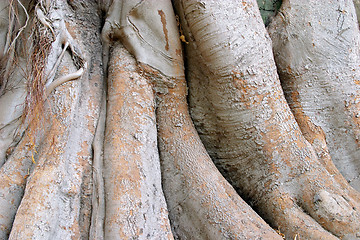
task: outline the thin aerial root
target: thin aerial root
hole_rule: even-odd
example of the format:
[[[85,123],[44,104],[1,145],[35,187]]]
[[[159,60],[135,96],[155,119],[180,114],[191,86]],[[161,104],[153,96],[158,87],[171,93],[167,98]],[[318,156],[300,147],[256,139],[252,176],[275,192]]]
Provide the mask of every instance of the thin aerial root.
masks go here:
[[[67,40],[64,45],[64,47],[56,62],[54,66],[48,75],[48,79],[50,79],[55,73],[57,69],[60,64],[63,57],[69,45],[69,43]]]
[[[91,220],[90,235],[89,239],[95,239],[99,240],[104,239],[104,231],[105,207],[104,182],[102,171],[103,171],[103,147],[104,143],[103,141],[105,133],[106,111],[106,92],[104,91],[102,99],[102,104],[100,112],[100,116],[98,122],[92,146],[93,148],[93,188],[92,205],[93,207]]]
[[[37,17],[42,24],[46,27],[49,28],[55,38],[55,33],[53,29],[50,24],[49,20],[45,15],[43,11],[38,7],[38,4],[36,7],[36,13]]]
[[[23,8],[23,10],[26,15],[26,21],[24,25],[20,28],[15,38],[14,38],[7,51],[13,48],[14,48],[16,41],[22,32],[27,27],[29,19],[29,16],[27,11],[23,4],[22,4],[20,0],[18,0],[19,5]]]
[[[69,81],[74,80],[82,76],[84,71],[84,68],[80,68],[79,70],[73,73],[68,74],[57,79],[52,82],[46,89],[46,91],[45,96],[47,97],[54,89],[60,85]]]
[[[13,46],[12,35],[13,37],[15,26],[15,12],[14,8],[11,3],[9,7],[9,23],[7,35],[5,44],[2,55],[5,56],[7,55],[7,62],[2,79],[1,87],[0,90],[0,94],[3,94],[7,85],[11,70],[13,69],[13,65],[15,52],[15,48],[10,46]],[[15,37],[14,42],[16,39]]]
[[[48,75],[48,79],[46,85],[45,96],[47,97],[55,88],[64,83],[78,78],[81,77],[84,71],[87,67],[87,64],[82,55],[79,51],[75,46],[75,41],[70,34],[67,29],[65,25],[66,24],[61,24],[62,28],[60,39],[61,43],[65,46],[64,47],[62,51],[52,69]],[[52,81],[54,75],[63,58],[64,55],[69,46],[73,56],[74,64],[81,67],[80,68],[79,70],[73,73],[63,76]]]
[[[14,22],[14,13],[12,10],[9,14],[9,23],[8,30],[7,34],[6,41],[3,52],[3,55],[6,55],[8,52],[9,47],[11,43],[11,38],[14,31],[13,30],[15,25]]]

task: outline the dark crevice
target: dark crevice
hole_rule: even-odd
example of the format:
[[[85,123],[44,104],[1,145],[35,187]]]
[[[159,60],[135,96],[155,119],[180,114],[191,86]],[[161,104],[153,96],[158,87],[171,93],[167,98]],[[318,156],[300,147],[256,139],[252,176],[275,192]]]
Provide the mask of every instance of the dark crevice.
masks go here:
[[[265,25],[266,26],[268,26],[270,23],[272,19],[277,13],[281,6],[282,2],[282,0],[257,0],[257,2],[260,12],[262,18]]]

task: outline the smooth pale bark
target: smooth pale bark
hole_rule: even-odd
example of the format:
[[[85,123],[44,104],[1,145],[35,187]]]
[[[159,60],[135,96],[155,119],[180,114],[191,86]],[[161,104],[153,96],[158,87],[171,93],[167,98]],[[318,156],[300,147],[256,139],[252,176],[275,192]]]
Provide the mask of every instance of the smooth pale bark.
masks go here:
[[[136,62],[123,46],[119,44],[115,44],[110,54],[108,84],[108,105],[104,149],[104,168],[106,203],[105,234],[105,239],[173,239],[168,218],[167,208],[161,185],[160,161],[158,153],[154,99],[154,95],[150,83],[136,72]]]
[[[90,202],[91,155],[92,151],[91,146],[99,113],[102,90],[101,53],[101,47],[99,39],[92,36],[99,36],[100,23],[96,11],[96,5],[92,2],[87,2],[76,9],[76,13],[63,1],[52,2],[57,14],[52,19],[58,38],[67,30],[74,40],[77,53],[82,53],[82,60],[87,66],[82,77],[76,81],[58,86],[47,99],[46,115],[49,120],[44,127],[51,126],[50,132],[46,136],[38,151],[39,156],[34,170],[28,180],[24,196],[18,209],[9,239],[48,239],[53,238],[58,239],[85,238],[88,234],[91,207]],[[75,52],[71,52],[72,57],[67,51],[56,73],[58,77],[75,72],[82,63],[76,57]],[[48,60],[48,65],[53,65],[55,61]],[[57,52],[59,46],[54,45]]]
[[[172,67],[174,61],[179,61],[173,57],[179,54],[180,49],[173,47],[172,37],[178,34],[178,27],[174,24],[176,20],[174,15],[169,15],[173,10],[171,3],[166,0],[153,1],[135,0],[113,0],[106,13],[106,20],[102,32],[103,38],[105,43],[113,40],[120,39],[129,52],[135,56],[137,61],[147,64],[167,75],[172,77],[176,77],[184,73]]]
[[[353,0],[354,5],[355,7],[357,18],[358,23],[360,23],[360,0]]]
[[[283,88],[289,104],[302,131],[308,140],[314,147],[319,157],[329,168],[333,169],[330,156],[335,165],[347,180],[355,189],[360,190],[360,83],[360,35],[353,2],[349,0],[335,1],[330,0],[305,2],[300,1],[284,1],[279,13],[272,23],[269,31],[273,41],[274,54]],[[337,174],[334,169],[332,174]]]
[[[242,196],[246,198],[273,227],[278,228],[289,238],[299,237],[309,239],[336,239],[335,235],[341,237],[347,236],[356,237],[360,232],[359,204],[346,193],[320,163],[312,147],[304,138],[285,100],[276,71],[271,49],[271,43],[257,8],[256,0],[239,2],[231,1],[175,1],[177,9],[188,45],[186,49],[187,57],[187,75],[189,83],[191,113],[202,140],[217,166]]]
[[[148,23],[138,16],[146,13],[147,6],[156,2],[140,1],[112,1],[110,6],[105,4],[101,7],[107,11],[106,20],[102,32],[104,48],[108,49],[111,45],[115,45],[109,64],[109,84],[108,91],[109,95],[105,144],[105,169],[106,209],[105,238],[122,239],[136,237],[144,238],[173,239],[167,216],[167,209],[161,186],[161,177],[157,143],[156,124],[154,98],[151,87],[147,81],[137,73],[136,62],[122,46],[116,42],[120,40],[133,53],[148,44],[147,39],[154,40],[140,34],[147,34],[149,28],[154,27],[150,18]],[[155,52],[150,48],[149,52],[141,52],[143,57],[147,58]],[[145,27],[146,32],[137,30]]]
[[[129,238],[150,239],[282,239],[241,198],[215,167],[193,125],[188,110],[184,69],[180,39],[187,42],[187,56],[191,106],[198,129],[214,160],[240,193],[276,228],[285,233],[289,239],[336,239],[327,229],[342,237],[356,238],[359,223],[358,208],[345,181],[342,182],[344,191],[316,159],[313,149],[303,137],[285,101],[277,78],[269,41],[256,8],[256,1],[175,1],[181,17],[180,36],[170,0],[99,0],[55,1],[43,0],[29,12],[29,20],[36,16],[36,21],[21,33],[21,39],[29,40],[35,45],[28,45],[19,40],[12,56],[21,61],[16,67],[34,69],[43,74],[45,106],[42,111],[33,111],[43,116],[46,121],[40,121],[32,114],[27,120],[30,124],[18,145],[19,137],[13,137],[17,127],[13,124],[24,108],[13,107],[23,103],[26,80],[32,86],[36,82],[32,73],[27,80],[17,70],[13,76],[6,66],[0,92],[0,158],[0,193],[0,238],[6,239],[11,229],[10,239],[120,239]],[[0,51],[10,47],[13,37],[9,32],[18,33],[27,18],[21,6],[17,6],[19,21],[14,22],[6,29],[7,20],[0,23]],[[40,51],[32,55],[43,42],[30,37],[47,33],[47,40],[52,44],[50,53]],[[109,64],[108,107],[105,113],[104,78]],[[0,56],[12,66],[11,53]],[[105,168],[103,169],[103,140],[105,140]],[[14,19],[15,15],[1,13],[5,18]],[[19,46],[25,48],[22,55],[16,52]],[[100,38],[100,22],[105,22]],[[10,114],[3,114],[11,103]],[[19,93],[10,91],[17,85]],[[106,18],[98,15],[102,10]],[[26,128],[25,123],[17,134]],[[30,88],[30,95],[37,92]]]

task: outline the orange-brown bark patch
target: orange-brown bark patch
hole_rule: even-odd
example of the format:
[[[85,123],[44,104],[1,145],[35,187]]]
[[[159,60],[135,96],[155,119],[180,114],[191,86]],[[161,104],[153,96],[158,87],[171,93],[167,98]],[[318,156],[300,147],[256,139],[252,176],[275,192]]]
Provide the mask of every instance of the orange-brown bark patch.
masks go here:
[[[72,38],[76,39],[76,27],[73,27],[70,22],[65,21],[65,24],[66,28],[70,34]]]
[[[234,70],[232,70],[232,74],[231,76],[233,80],[233,83],[235,87],[239,92],[238,96],[247,109],[249,109],[253,108],[255,104],[260,105],[264,97],[270,95],[267,93],[263,95],[257,92],[258,88],[256,86],[249,84],[249,81],[245,79],[245,75],[243,72],[239,72]]]
[[[158,14],[160,15],[162,24],[163,26],[163,30],[165,37],[166,42],[165,49],[167,51],[169,50],[169,46],[168,31],[166,25],[167,24],[165,14],[162,10],[158,10]]]

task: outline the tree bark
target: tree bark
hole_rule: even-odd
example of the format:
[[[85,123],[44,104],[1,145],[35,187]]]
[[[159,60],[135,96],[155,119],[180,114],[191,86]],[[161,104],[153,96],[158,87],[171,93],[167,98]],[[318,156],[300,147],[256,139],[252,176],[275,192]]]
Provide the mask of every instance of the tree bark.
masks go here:
[[[274,20],[269,30],[274,44],[275,59],[287,100],[306,138],[314,147],[320,159],[330,167],[331,163],[330,156],[335,165],[350,184],[360,191],[360,167],[359,158],[360,118],[359,114],[360,110],[359,99],[360,94],[359,79],[360,73],[358,67],[360,63],[359,52],[360,37],[353,1],[342,1],[338,2],[330,1],[312,2],[308,5],[300,1],[284,1],[280,13]],[[336,170],[332,170],[337,176]]]
[[[119,44],[113,46],[109,63],[108,90],[108,105],[104,151],[104,168],[106,203],[105,239],[130,239],[134,238],[153,239],[173,239],[168,218],[167,208],[161,186],[160,162],[158,154],[154,97],[150,84],[143,77],[136,73],[136,63],[132,56]]]
[[[281,0],[214,1],[180,0],[87,0],[57,1],[42,0],[30,1],[10,0],[1,3],[0,50],[0,239],[310,239],[360,239],[360,194],[347,183],[348,179],[356,187],[357,162],[353,155],[360,147],[345,141],[356,140],[359,127],[357,122],[358,102],[357,74],[358,70],[358,31],[352,2],[348,0],[337,2],[329,0],[317,2],[285,1],[277,14]],[[344,151],[346,162],[333,162],[334,145],[339,153]],[[265,28],[268,23],[272,41]],[[309,34],[300,38],[300,30]],[[334,138],[336,134],[342,138],[343,143]]]
[[[352,208],[358,209],[358,199],[353,199],[349,195],[321,165],[312,147],[303,136],[285,100],[276,71],[275,63],[273,59],[269,37],[262,23],[255,1],[244,1],[240,3],[207,1],[205,4],[199,1],[176,1],[177,8],[187,40],[187,65],[190,90],[189,100],[193,119],[203,141],[212,158],[223,174],[243,197],[249,201],[261,215],[275,227],[281,229],[289,238],[293,238],[298,234],[302,237],[308,238],[335,239],[328,231],[341,238],[348,233],[354,237],[360,232],[359,213]],[[336,200],[340,207],[334,209],[332,205]],[[299,229],[300,222],[304,226]],[[234,35],[234,30],[240,34]]]
[[[56,15],[52,20],[55,32],[59,34],[51,47],[58,52],[64,34],[67,41],[71,41],[70,53],[66,52],[59,66],[56,76],[60,77],[77,71],[78,67],[84,68],[84,73],[78,80],[64,84],[54,90],[45,103],[44,114],[46,114],[46,121],[43,127],[49,130],[37,151],[36,165],[27,182],[24,196],[16,213],[9,239],[36,239],[61,238],[65,239],[76,238],[85,238],[88,234],[91,207],[89,190],[91,185],[89,181],[91,174],[91,146],[98,117],[102,91],[101,56],[101,44],[98,38],[90,37],[99,35],[100,22],[95,11],[95,5],[90,2],[76,9],[76,13],[70,6],[61,1],[51,2],[50,11],[55,7],[57,13],[66,14],[67,20]],[[56,65],[50,54],[47,66]],[[93,12],[87,10],[92,8]],[[89,20],[85,23],[83,19]]]

